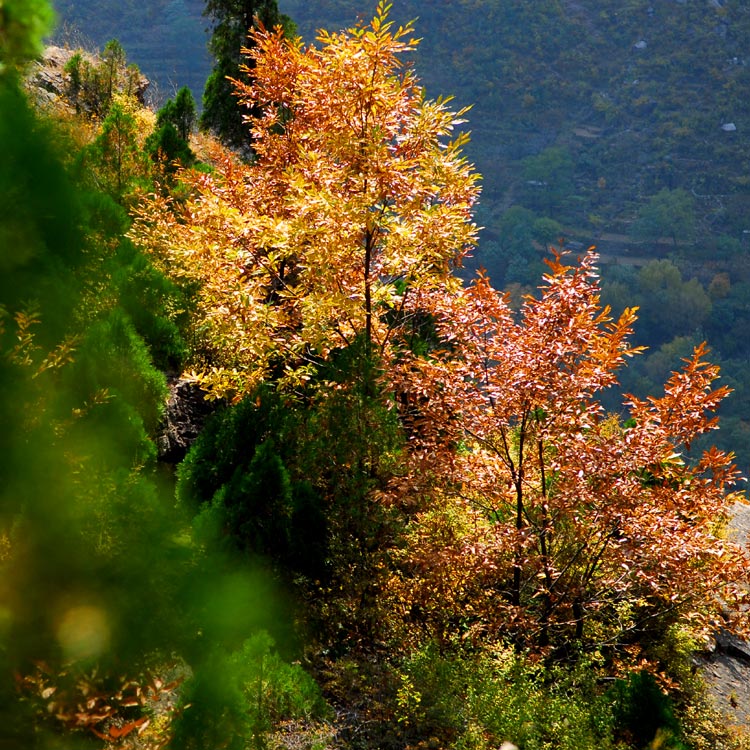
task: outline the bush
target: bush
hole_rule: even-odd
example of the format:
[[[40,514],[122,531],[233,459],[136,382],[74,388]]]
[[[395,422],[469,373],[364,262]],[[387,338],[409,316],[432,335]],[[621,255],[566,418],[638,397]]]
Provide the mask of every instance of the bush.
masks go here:
[[[315,682],[299,665],[284,662],[274,650],[274,641],[265,631],[261,631],[246,641],[240,649],[233,652],[215,650],[186,685],[183,697],[183,713],[177,727],[173,746],[186,749],[222,747],[232,750],[267,747],[268,734],[283,720],[299,719],[308,720],[326,715],[327,707]]]
[[[638,748],[657,746],[665,750],[686,750],[686,746],[679,740],[681,734],[679,724],[675,716],[671,700],[659,687],[654,677],[646,671],[632,673],[625,679],[617,681],[611,691],[615,704],[614,714],[616,718],[619,730],[625,738]]]
[[[189,510],[199,510],[193,526],[199,540],[218,536],[233,549],[251,555],[262,555],[302,575],[318,580],[325,576],[328,529],[321,497],[309,480],[293,475],[294,465],[303,449],[299,432],[295,428],[297,416],[285,408],[272,389],[261,389],[235,406],[223,408],[212,417],[178,469],[177,496]]]
[[[510,650],[500,650],[494,653],[474,653],[466,650],[444,655],[435,647],[429,646],[412,655],[402,666],[400,675],[401,685],[396,697],[399,713],[399,721],[408,733],[421,737],[437,736],[453,750],[488,750],[508,741],[526,750],[604,750],[617,747],[613,737],[612,701],[598,689],[592,664],[584,662],[573,668],[556,667],[545,670],[541,665],[528,662]]]

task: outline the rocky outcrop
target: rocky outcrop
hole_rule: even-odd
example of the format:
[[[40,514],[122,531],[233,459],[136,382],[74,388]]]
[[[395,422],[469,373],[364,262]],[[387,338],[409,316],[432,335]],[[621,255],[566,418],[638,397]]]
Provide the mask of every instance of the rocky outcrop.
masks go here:
[[[84,51],[54,46],[50,46],[45,49],[42,57],[31,65],[26,78],[26,86],[35,104],[42,107],[46,106],[61,107],[74,111],[76,105],[71,101],[70,76],[65,70],[66,65],[75,54],[79,55],[94,68],[102,62],[97,56]],[[136,71],[135,78],[128,81],[136,81],[132,93],[140,102],[144,101],[145,94],[150,85],[149,79]]]
[[[75,51],[59,47],[51,46],[46,48],[41,59],[32,64],[30,71],[27,77],[27,87],[38,105],[58,105],[62,103],[68,106],[66,94],[69,78],[64,69]]]
[[[160,461],[170,464],[177,464],[183,459],[192,444],[198,436],[206,420],[217,408],[217,401],[207,401],[205,392],[194,381],[183,378],[174,378],[169,381],[169,396],[160,432],[157,438],[158,457]]]
[[[722,631],[717,633],[706,652],[699,656],[698,662],[709,691],[715,705],[726,717],[729,723],[750,731],[750,643],[727,632]],[[750,538],[750,505],[738,502],[732,509],[729,533],[739,543],[747,545]]]

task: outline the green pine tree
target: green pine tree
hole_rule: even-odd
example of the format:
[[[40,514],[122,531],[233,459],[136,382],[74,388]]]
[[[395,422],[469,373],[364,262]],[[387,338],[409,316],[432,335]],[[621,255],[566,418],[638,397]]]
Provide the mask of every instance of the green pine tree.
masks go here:
[[[249,45],[248,31],[260,22],[268,29],[281,24],[289,36],[293,31],[294,27],[289,18],[279,13],[276,0],[207,0],[204,14],[213,20],[213,33],[209,45],[215,60],[215,66],[206,83],[203,98],[203,110],[200,122],[201,129],[213,132],[226,144],[235,148],[247,146],[249,138],[247,128],[243,122],[243,114],[250,114],[240,106],[234,94],[233,85],[229,79],[241,77],[240,66],[244,61],[240,49]]]
[[[174,99],[169,99],[157,114],[156,128],[146,141],[145,149],[155,161],[160,161],[166,168],[167,174],[174,174],[178,163],[186,166],[194,164],[195,156],[189,145],[189,139],[197,118],[196,104],[189,87],[182,87],[177,93]]]

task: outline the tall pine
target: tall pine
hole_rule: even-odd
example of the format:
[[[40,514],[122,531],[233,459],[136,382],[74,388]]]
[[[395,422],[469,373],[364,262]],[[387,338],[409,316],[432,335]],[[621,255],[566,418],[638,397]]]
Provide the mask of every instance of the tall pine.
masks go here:
[[[279,13],[276,0],[207,0],[204,15],[213,20],[213,34],[208,46],[215,60],[215,66],[206,83],[203,96],[203,110],[200,122],[201,129],[213,132],[227,145],[236,148],[248,147],[249,133],[243,122],[243,114],[252,114],[246,107],[242,107],[238,102],[230,78],[240,78],[240,63],[251,64],[250,60],[243,60],[241,49],[253,43],[248,38],[248,31],[259,23],[270,29],[281,23],[289,35],[294,26],[288,17]]]

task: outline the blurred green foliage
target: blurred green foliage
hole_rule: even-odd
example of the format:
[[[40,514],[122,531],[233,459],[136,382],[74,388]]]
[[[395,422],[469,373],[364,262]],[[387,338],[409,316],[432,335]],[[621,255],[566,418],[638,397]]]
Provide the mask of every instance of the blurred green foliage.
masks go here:
[[[123,235],[130,221],[117,201],[123,194],[117,150],[97,162],[102,180],[92,182],[83,161],[75,158],[76,144],[32,111],[13,76],[0,77],[0,341],[0,702],[1,747],[69,748],[90,744],[87,728],[106,730],[105,718],[86,708],[86,690],[113,697],[124,681],[165,670],[176,658],[216,705],[224,688],[205,688],[215,664],[208,655],[225,649],[240,694],[256,684],[264,670],[274,678],[248,731],[258,737],[276,717],[320,709],[321,699],[305,674],[281,661],[262,629],[276,629],[281,614],[267,575],[224,555],[211,538],[192,543],[189,519],[174,506],[171,480],[157,470],[155,440],[167,393],[165,376],[153,365],[179,367],[186,347],[176,324],[187,298],[164,278]],[[129,115],[112,103],[95,150]],[[214,735],[222,744],[235,728],[218,722]]]
[[[102,668],[133,668],[148,650],[171,647],[176,625],[171,594],[176,588],[181,566],[163,564],[171,555],[184,566],[188,557],[172,539],[178,520],[144,467],[154,464],[153,434],[160,416],[165,390],[164,377],[153,367],[147,347],[116,302],[116,292],[109,290],[110,307],[87,309],[89,279],[102,283],[89,236],[98,236],[87,221],[85,194],[66,175],[49,131],[40,125],[14,84],[3,83],[0,98],[4,148],[0,157],[0,204],[18,207],[11,217],[3,217],[3,230],[18,226],[12,243],[3,243],[2,305],[5,331],[0,341],[0,412],[3,418],[0,464],[0,532],[4,547],[0,601],[5,626],[0,637],[2,706],[18,742],[34,733],[34,725],[23,721],[12,680],[13,669],[23,675],[40,659],[56,670],[72,660],[85,670],[98,662]]]
[[[42,38],[50,32],[54,18],[54,12],[47,0],[4,0],[0,12],[0,77],[10,74],[16,66],[24,65],[42,51]]]
[[[184,715],[174,740],[174,746],[187,750],[221,746],[231,750],[260,749],[268,747],[266,736],[282,720],[308,720],[326,715],[327,711],[317,684],[300,666],[283,661],[275,650],[273,639],[263,630],[242,643],[238,650],[228,651],[218,648],[212,652],[207,660],[207,667],[186,684],[182,700],[185,704]]]
[[[50,129],[37,120],[18,87],[5,80],[0,80],[0,142],[4,144],[0,161],[0,186],[3,198],[0,208],[0,300],[9,309],[17,309],[22,303],[36,297],[48,329],[40,333],[47,345],[51,344],[64,328],[65,322],[76,303],[75,280],[76,269],[83,263],[83,235],[79,221],[81,212],[80,197],[71,189],[64,169],[55,152],[55,138]]]

